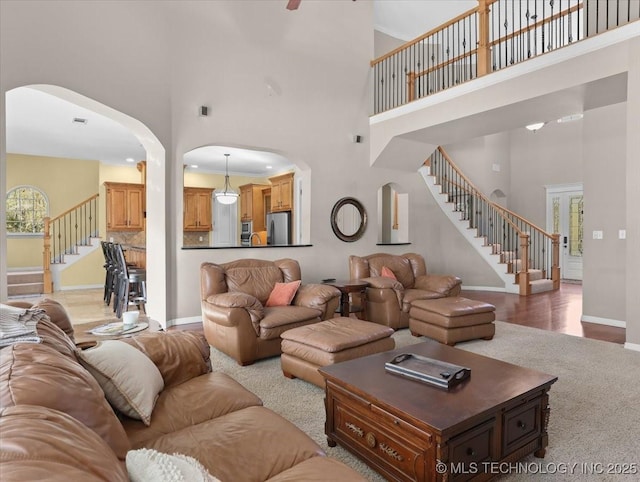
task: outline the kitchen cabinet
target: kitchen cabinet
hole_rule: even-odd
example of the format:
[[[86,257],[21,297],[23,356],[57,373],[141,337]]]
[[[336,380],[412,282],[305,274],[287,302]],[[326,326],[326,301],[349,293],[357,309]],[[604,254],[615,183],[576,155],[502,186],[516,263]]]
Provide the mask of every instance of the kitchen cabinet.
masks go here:
[[[247,184],[239,187],[240,191],[240,208],[241,222],[252,221],[252,232],[265,231],[265,208],[263,190],[270,186],[258,184]]]
[[[294,173],[292,172],[268,178],[271,183],[271,212],[290,211],[293,209],[293,185]]]
[[[213,189],[209,188],[201,188],[185,187],[183,190],[184,195],[183,216],[183,231],[202,232],[212,231],[212,197]]]
[[[106,215],[107,229],[113,231],[143,231],[145,226],[144,220],[145,216],[145,186],[141,184],[125,183],[105,182],[106,196]]]

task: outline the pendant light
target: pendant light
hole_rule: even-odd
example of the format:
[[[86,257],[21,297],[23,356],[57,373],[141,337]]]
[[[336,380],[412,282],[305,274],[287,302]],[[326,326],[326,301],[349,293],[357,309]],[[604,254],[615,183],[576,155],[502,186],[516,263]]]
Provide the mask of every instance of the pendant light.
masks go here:
[[[231,188],[229,181],[228,166],[228,162],[230,154],[224,154],[226,158],[226,171],[225,180],[224,191],[215,191],[214,194],[216,200],[222,204],[232,204],[236,202],[238,198],[238,194]]]

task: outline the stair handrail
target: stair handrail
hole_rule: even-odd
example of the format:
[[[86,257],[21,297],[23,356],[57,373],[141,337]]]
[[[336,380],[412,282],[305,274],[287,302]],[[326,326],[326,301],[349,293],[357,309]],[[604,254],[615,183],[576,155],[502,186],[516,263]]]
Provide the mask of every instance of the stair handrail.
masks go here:
[[[437,146],[437,150],[453,170],[468,186],[468,187],[451,180],[445,180],[449,183],[461,188],[469,194],[478,198],[495,210],[501,217],[517,234],[520,241],[519,245],[520,247],[521,263],[517,275],[520,293],[522,295],[530,295],[529,274],[529,255],[531,239],[531,232],[535,232],[549,239],[552,247],[551,260],[551,278],[554,289],[559,288],[560,275],[559,262],[559,234],[555,233],[549,233],[535,225],[516,213],[492,201],[477,188],[474,184],[459,168],[441,146]],[[512,216],[526,226],[526,232],[509,217]],[[428,164],[429,160],[424,163]]]
[[[79,239],[77,231],[78,225],[77,213],[85,209],[85,222],[86,220],[86,207],[90,206],[89,222],[89,226],[82,222],[81,217],[82,228],[81,239],[88,239],[89,237],[96,236],[98,232],[98,211],[96,201],[100,194],[96,193],[88,198],[63,212],[54,218],[44,217],[43,250],[43,276],[44,286],[43,290],[45,294],[49,294],[53,293],[53,284],[51,270],[51,265],[54,260],[60,261],[65,252],[70,249],[65,236],[65,241],[63,246],[60,237],[59,222],[76,212],[75,239],[76,247]],[[56,231],[53,236],[58,235],[58,245],[57,248],[54,240],[52,253],[52,231]],[[69,242],[75,237],[70,235]]]

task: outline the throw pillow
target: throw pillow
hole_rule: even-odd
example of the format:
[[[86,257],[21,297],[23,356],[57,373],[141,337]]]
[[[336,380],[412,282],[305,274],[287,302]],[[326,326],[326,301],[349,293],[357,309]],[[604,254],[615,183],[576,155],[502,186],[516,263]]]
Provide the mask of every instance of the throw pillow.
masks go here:
[[[393,271],[389,268],[385,266],[383,266],[381,272],[381,276],[384,277],[390,278],[394,280],[398,280],[397,279]]]
[[[37,309],[43,309],[49,317],[52,322],[62,329],[69,338],[74,342],[74,331],[72,323],[66,310],[63,305],[56,301],[51,299],[45,298],[36,303],[32,308]]]
[[[171,455],[156,451],[157,450],[143,448],[129,451],[126,458],[126,465],[129,476],[131,482],[220,482],[217,478],[213,477],[201,463],[194,458],[184,455],[175,453]]]
[[[298,280],[287,283],[276,283],[270,294],[265,306],[269,307],[290,305],[302,281]]]
[[[108,401],[116,408],[129,417],[140,420],[146,425],[150,425],[150,418],[159,394],[164,387],[164,381],[158,369],[148,357],[139,350],[123,342],[115,340],[109,340],[101,342],[93,348],[78,352],[78,357],[83,366],[91,373],[101,386]]]

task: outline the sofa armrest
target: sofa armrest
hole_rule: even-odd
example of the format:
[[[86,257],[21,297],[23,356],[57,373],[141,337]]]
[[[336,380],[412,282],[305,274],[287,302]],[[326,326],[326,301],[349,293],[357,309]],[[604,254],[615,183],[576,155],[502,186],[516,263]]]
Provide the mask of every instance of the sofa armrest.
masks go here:
[[[302,306],[314,308],[318,308],[324,305],[333,299],[340,297],[340,291],[336,288],[332,286],[323,284],[308,284],[300,286],[292,302],[295,306]]]
[[[452,275],[433,275],[427,274],[416,278],[414,288],[419,289],[436,292],[446,296],[454,296],[458,295],[461,289],[461,279]]]
[[[322,311],[321,319],[324,320],[332,316],[339,303],[340,291],[336,288],[332,286],[323,284],[309,284],[300,286],[292,302],[293,305],[318,309]]]
[[[237,293],[223,293],[210,296],[202,302],[203,321],[207,321],[229,327],[236,327],[243,323],[251,323],[256,334],[260,335],[260,322],[264,317],[264,308],[258,299],[249,294],[236,292]]]
[[[403,291],[404,289],[403,285],[398,281],[388,277],[368,277],[360,280],[369,283],[369,288],[382,289],[392,289],[398,291]]]
[[[203,335],[198,333],[186,331],[174,331],[170,332],[149,332],[120,340],[129,344],[146,354],[158,368],[164,381],[165,389],[171,386],[178,385],[188,380],[207,373],[211,372],[210,355],[210,347]]]

